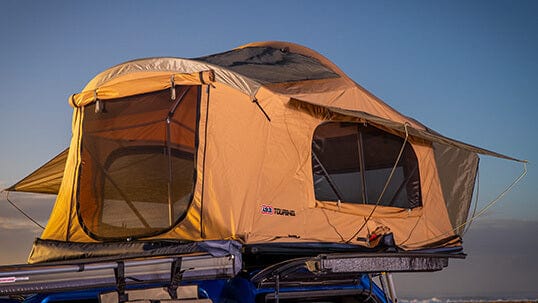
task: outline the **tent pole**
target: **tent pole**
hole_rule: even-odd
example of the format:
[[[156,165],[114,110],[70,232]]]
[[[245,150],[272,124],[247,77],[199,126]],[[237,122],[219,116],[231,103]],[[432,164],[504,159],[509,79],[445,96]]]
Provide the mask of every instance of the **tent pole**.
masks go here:
[[[172,184],[173,179],[172,166],[172,161],[171,134],[171,119],[179,105],[188,92],[192,86],[189,86],[185,89],[177,100],[175,100],[176,94],[175,86],[173,82],[173,75],[171,78],[172,87],[171,85],[171,100],[175,101],[169,111],[168,115],[166,119],[166,145],[167,149],[168,169],[168,184],[167,188],[168,192],[168,218],[170,228],[174,222],[174,214],[172,194],[173,187]]]
[[[387,285],[385,273],[383,272],[382,271],[379,275],[379,279],[383,293],[385,298],[384,298],[387,303],[389,301]]]
[[[393,303],[397,303],[398,301],[396,294],[394,283],[392,276],[392,273],[388,272],[386,272],[386,276],[388,287],[389,295]]]
[[[312,152],[312,156],[313,158],[322,170],[323,174],[332,190],[337,197],[338,199],[338,205],[340,205],[340,203],[343,199],[343,195],[342,194],[324,166],[321,162],[317,155],[313,150]]]
[[[274,292],[275,298],[275,303],[279,303],[280,287],[280,274],[277,274],[275,278],[275,294]]]
[[[172,175],[171,142],[170,117],[169,115],[166,119],[166,142],[167,150],[166,155],[167,153],[168,175],[168,182],[167,186],[168,194],[168,212],[169,226],[172,226],[173,222],[173,212],[172,189],[172,181],[173,175]]]

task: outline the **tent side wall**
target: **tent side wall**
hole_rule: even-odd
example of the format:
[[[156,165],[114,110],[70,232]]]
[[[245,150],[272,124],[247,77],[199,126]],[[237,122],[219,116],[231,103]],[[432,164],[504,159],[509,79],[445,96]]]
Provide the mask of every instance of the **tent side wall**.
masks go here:
[[[41,236],[43,239],[47,239],[63,241],[70,241],[91,242],[95,241],[86,235],[79,227],[75,209],[75,198],[78,179],[78,168],[80,163],[79,148],[81,133],[81,125],[83,117],[83,110],[80,108],[75,108],[73,112],[72,135],[71,141],[62,181],[55,204],[53,208],[47,225]]]
[[[257,96],[260,104],[271,120],[244,94],[230,87],[216,83],[202,99],[199,133],[199,145],[196,166],[198,174],[193,201],[184,220],[169,232],[150,238],[191,240],[210,239],[239,239],[249,243],[272,241],[322,241],[341,242],[352,238],[372,209],[372,205],[364,205],[343,203],[340,208],[333,203],[317,201],[314,196],[311,151],[313,131],[323,121],[339,121],[360,122],[358,118],[340,115],[324,116],[290,106],[288,98],[262,89]],[[393,231],[398,244],[427,243],[429,239],[450,233],[452,227],[448,218],[431,147],[420,142],[411,142],[419,160],[424,206],[410,211],[388,207],[377,207],[366,227],[356,236],[365,237],[379,226],[387,226]],[[77,155],[70,155],[65,188],[61,190],[50,222],[42,238],[83,242],[96,241],[86,235],[75,214],[76,210],[73,196],[76,192],[77,170]],[[78,143],[79,126],[82,120],[79,110],[75,108],[74,138],[72,144],[76,147]],[[263,213],[264,206],[279,209],[281,213]]]
[[[316,201],[312,183],[311,148],[314,129],[324,121],[339,121],[360,122],[358,118],[340,115],[322,116],[314,111],[300,110],[289,105],[289,99],[264,89],[257,96],[260,104],[271,120],[244,94],[226,85],[216,84],[201,99],[202,107],[200,115],[199,144],[196,166],[198,173],[193,201],[184,220],[169,232],[150,238],[191,240],[212,239],[238,239],[248,243],[272,241],[311,241],[340,242],[352,239],[372,209],[372,205],[364,205],[343,203],[341,208],[330,202]],[[387,226],[394,232],[397,243],[417,247],[441,235],[449,235],[452,228],[448,218],[431,147],[418,141],[411,142],[419,160],[424,206],[410,211],[388,207],[377,207],[366,227],[356,236],[365,237],[379,226]],[[42,237],[46,239],[80,242],[91,242],[95,241],[86,234],[76,215],[75,195],[79,160],[76,152],[69,154],[63,185],[49,223]],[[72,147],[76,150],[80,140],[80,127],[83,118],[81,109],[75,109]],[[265,206],[281,210],[280,214],[263,212]]]
[[[197,158],[197,179],[194,195],[194,200],[187,212],[187,217],[169,232],[152,238],[161,239],[165,238],[193,240],[208,239],[245,239],[250,229],[251,205],[256,198],[258,188],[256,180],[261,175],[260,166],[264,154],[263,149],[267,142],[268,122],[263,114],[247,95],[224,84],[215,83],[202,95],[199,131],[199,140]]]
[[[282,96],[280,102],[273,102],[274,94],[262,88],[257,96],[261,105],[272,104],[274,108],[266,109],[270,116],[274,116],[271,121],[271,136],[263,171],[274,171],[265,175],[265,186],[260,195],[267,204],[272,202],[274,207],[296,207],[296,219],[301,219],[298,224],[275,223],[275,216],[262,216],[259,209],[255,214],[257,220],[254,225],[258,231],[258,238],[254,239],[256,232],[251,236],[251,241],[268,241],[274,234],[263,237],[264,233],[278,226],[283,226],[280,237],[285,238],[289,235],[300,235],[302,240],[339,241],[351,239],[371,212],[374,206],[349,203],[343,203],[339,206],[335,203],[317,201],[314,194],[311,153],[313,134],[316,127],[326,121],[346,121],[362,123],[363,119],[331,113],[320,107],[303,103],[297,108],[297,103]],[[371,219],[358,237],[366,237],[368,232],[379,226],[389,226],[394,233],[398,244],[406,244],[411,248],[420,247],[428,241],[436,240],[453,235],[452,226],[449,221],[431,144],[410,137],[411,143],[419,161],[423,200],[423,207],[411,210],[388,207],[376,207]],[[271,176],[282,174],[281,167],[286,167],[287,171],[280,179]],[[385,109],[382,104],[373,110],[381,111]],[[289,218],[282,218],[283,222],[293,220]],[[388,132],[395,132],[387,128],[383,129]],[[302,225],[302,231],[296,228]],[[400,132],[395,135],[404,136]],[[273,163],[279,163],[278,167]],[[290,196],[292,192],[295,196]],[[293,229],[294,233],[289,232]]]
[[[342,115],[322,116],[290,106],[289,99],[262,88],[256,97],[271,121],[245,96],[227,87],[218,87],[211,90],[211,99],[209,107],[203,187],[202,199],[202,229],[206,239],[239,239],[248,243],[279,241],[307,241],[340,242],[352,239],[372,209],[372,205],[364,205],[343,203],[340,208],[333,203],[317,201],[314,195],[311,150],[314,129],[325,120],[360,122],[357,118]],[[379,226],[389,226],[399,244],[407,244],[411,248],[420,247],[433,239],[453,235],[442,193],[431,146],[420,141],[411,142],[419,160],[423,192],[424,206],[411,211],[389,207],[378,207],[366,227],[357,236],[364,237]],[[186,228],[183,221],[168,237],[178,236]]]
[[[479,158],[477,154],[473,152],[438,143],[433,143],[436,162],[439,172],[444,197],[451,222],[454,228],[458,234],[462,234],[468,215],[474,190],[475,180],[478,172]]]

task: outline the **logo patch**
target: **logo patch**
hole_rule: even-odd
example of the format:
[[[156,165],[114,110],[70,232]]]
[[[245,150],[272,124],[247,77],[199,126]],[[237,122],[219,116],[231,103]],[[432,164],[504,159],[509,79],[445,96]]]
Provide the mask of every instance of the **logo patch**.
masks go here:
[[[266,215],[271,215],[290,216],[296,216],[295,210],[291,210],[287,209],[273,207],[270,205],[263,204],[261,207],[261,214]]]
[[[273,215],[274,211],[273,213],[273,207],[269,205],[262,205],[261,208],[261,213],[265,215]]]

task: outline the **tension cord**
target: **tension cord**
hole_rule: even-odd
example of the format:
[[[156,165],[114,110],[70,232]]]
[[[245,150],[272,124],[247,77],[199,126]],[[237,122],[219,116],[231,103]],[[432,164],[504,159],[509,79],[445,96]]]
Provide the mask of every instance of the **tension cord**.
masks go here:
[[[376,203],[369,214],[365,219],[362,225],[353,236],[346,241],[347,244],[352,241],[363,229],[371,218],[376,209],[379,205],[384,194],[391,180],[399,162],[403,153],[408,140],[409,133],[408,132],[408,125],[409,125],[406,121],[404,124],[405,136],[404,141],[400,150],[398,156],[386,181],[384,187],[377,200]]]
[[[463,223],[457,226],[452,229],[426,240],[422,241],[415,242],[407,245],[406,246],[418,245],[422,243],[425,243],[457,231],[459,229],[469,224],[469,225],[475,220],[483,215],[487,210],[493,206],[503,198],[507,193],[511,191],[516,184],[520,182],[527,173],[527,161],[522,161],[523,165],[523,172],[505,189],[494,199],[481,209],[478,213],[474,215]],[[467,230],[470,228],[467,226]]]
[[[9,191],[3,190],[1,191],[6,193],[6,200],[17,210],[28,219],[32,222],[39,227],[44,230],[46,228],[43,226],[35,220],[20,208],[13,202],[9,199]]]
[[[465,222],[456,227],[454,230],[456,230],[467,225],[468,224],[470,225],[473,221],[484,214],[487,210],[493,206],[510,191],[511,191],[514,186],[527,174],[527,161],[523,162],[523,171],[518,178],[517,178],[503,191],[494,199],[491,201],[475,215],[474,215]]]

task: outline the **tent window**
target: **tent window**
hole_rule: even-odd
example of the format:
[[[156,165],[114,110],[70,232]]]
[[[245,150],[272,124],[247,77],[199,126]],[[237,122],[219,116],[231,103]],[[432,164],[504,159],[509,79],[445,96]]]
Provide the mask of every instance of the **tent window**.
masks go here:
[[[364,204],[376,204],[390,175],[392,169],[404,142],[403,138],[386,132],[373,126],[357,123],[330,122],[319,125],[315,130],[312,145],[312,161],[315,197],[320,201],[337,201]],[[410,144],[407,141],[402,155],[384,193],[378,205],[411,209],[422,205],[418,164],[416,156]]]
[[[195,149],[199,91],[198,87],[176,87],[178,100],[170,101],[170,90],[112,100],[102,101],[103,108],[96,112],[94,103],[86,106],[84,110],[80,175],[78,194],[78,215],[86,231],[96,239],[121,239],[141,237],[159,234],[172,228],[185,214],[192,198],[195,178]]]

